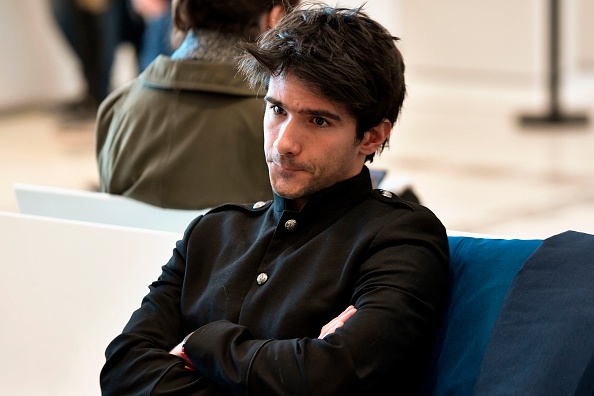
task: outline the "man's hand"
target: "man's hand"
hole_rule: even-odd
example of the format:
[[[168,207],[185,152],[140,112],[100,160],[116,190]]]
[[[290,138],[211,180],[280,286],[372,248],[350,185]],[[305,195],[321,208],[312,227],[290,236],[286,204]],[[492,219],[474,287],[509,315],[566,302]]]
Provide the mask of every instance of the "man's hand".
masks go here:
[[[182,357],[181,350],[182,352],[182,344],[181,342],[173,348],[169,353],[179,357]]]
[[[335,330],[343,325],[356,311],[355,307],[351,305],[338,316],[330,321],[330,322],[322,327],[321,332],[318,338],[323,339],[326,335],[334,333]]]
[[[183,351],[183,347],[187,338],[193,333],[190,333],[187,337],[168,352],[171,354],[177,356],[183,359],[187,362],[187,364],[184,368],[188,370],[195,370],[195,369],[192,365],[192,364],[184,353]]]

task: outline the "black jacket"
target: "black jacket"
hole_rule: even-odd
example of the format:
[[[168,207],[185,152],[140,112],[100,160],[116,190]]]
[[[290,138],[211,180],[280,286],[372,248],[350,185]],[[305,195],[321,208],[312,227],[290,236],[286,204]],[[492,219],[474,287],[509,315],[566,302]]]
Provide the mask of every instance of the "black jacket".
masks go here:
[[[372,190],[368,169],[364,168],[360,175],[313,194],[300,212],[284,210],[284,198],[278,197],[262,206],[224,205],[193,221],[173,251],[173,255],[122,333],[106,348],[107,361],[101,373],[101,385],[105,395],[224,395],[228,394],[249,395],[379,395],[385,388],[390,393],[407,394],[418,381],[436,332],[445,300],[449,255],[445,228],[432,212],[420,205],[409,203],[380,190]],[[350,304],[354,304],[358,311],[336,332],[322,340],[317,339],[322,327]],[[167,353],[193,330],[185,349],[196,370],[187,370],[184,360]]]

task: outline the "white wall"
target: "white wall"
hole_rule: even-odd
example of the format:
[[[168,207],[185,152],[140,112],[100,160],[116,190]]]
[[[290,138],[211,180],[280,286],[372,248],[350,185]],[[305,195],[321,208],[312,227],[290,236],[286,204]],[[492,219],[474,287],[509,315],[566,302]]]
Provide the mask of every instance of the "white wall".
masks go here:
[[[505,0],[491,1],[457,0],[440,1],[430,0],[367,0],[365,10],[402,40],[400,46],[406,60],[408,78],[435,83],[454,79],[458,82],[505,82],[527,84],[541,83],[547,70],[548,32],[548,0]],[[54,25],[46,1],[34,0],[1,0],[0,5],[0,50],[4,57],[0,65],[0,110],[25,104],[33,104],[76,95],[81,89],[81,80],[77,62]],[[575,75],[593,71],[594,65],[594,3],[590,0],[559,0],[563,10],[563,38],[562,52],[564,74]],[[325,1],[329,5],[359,6],[364,0]]]
[[[577,22],[576,33],[577,59],[578,65],[582,70],[586,69],[590,70],[594,69],[594,24],[592,20],[594,16],[594,1],[588,0],[582,0],[577,8]]]
[[[454,79],[458,81],[465,80],[471,83],[481,82],[506,81],[513,83],[539,83],[548,72],[549,0],[505,0],[493,1],[457,0],[440,1],[430,0],[368,0],[366,11],[402,40],[399,45],[404,55],[409,76],[436,81]],[[594,16],[594,3],[589,0],[559,0],[561,8],[562,45],[561,49],[563,72],[570,74],[590,72],[594,69],[594,26],[590,23]],[[354,6],[359,5],[361,1],[339,0],[338,4]],[[325,1],[332,6],[337,2]]]
[[[448,73],[461,74],[482,79],[487,75],[520,75],[526,78],[542,69],[540,58],[545,38],[542,33],[543,18],[542,1],[536,0],[502,0],[496,1],[450,0],[446,2],[437,2],[428,0],[401,1],[403,17],[403,43],[407,52],[409,64],[422,71],[431,72],[442,71]]]
[[[77,61],[60,34],[52,19],[47,0],[1,0],[0,5],[0,51],[3,59],[0,63],[0,111],[16,107],[53,101],[76,96],[82,89],[82,79]]]

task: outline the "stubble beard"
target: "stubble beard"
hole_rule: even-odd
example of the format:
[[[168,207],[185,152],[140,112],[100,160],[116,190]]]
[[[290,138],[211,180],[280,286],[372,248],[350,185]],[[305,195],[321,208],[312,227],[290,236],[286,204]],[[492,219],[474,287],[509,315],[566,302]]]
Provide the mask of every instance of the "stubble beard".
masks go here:
[[[269,169],[269,178],[273,191],[278,195],[286,199],[292,200],[307,197],[316,191],[316,179],[314,175],[313,168],[307,164],[298,164],[290,159],[278,156],[274,159],[267,157],[267,162]],[[301,170],[296,174],[280,169],[279,164],[285,167]],[[307,180],[302,180],[302,176],[306,176]]]

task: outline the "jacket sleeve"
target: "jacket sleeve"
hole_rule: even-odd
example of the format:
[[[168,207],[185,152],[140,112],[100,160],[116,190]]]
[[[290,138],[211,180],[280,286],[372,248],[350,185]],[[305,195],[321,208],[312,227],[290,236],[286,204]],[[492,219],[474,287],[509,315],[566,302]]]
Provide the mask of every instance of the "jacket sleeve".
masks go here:
[[[168,352],[194,329],[182,329],[179,305],[185,265],[183,254],[191,229],[202,219],[198,216],[189,226],[183,239],[177,242],[172,257],[164,267],[158,280],[149,287],[150,291],[144,298],[140,308],[135,311],[122,333],[109,344],[106,350],[106,362],[100,373],[100,384],[103,396],[112,395],[225,395],[224,391],[206,378],[202,376],[200,372],[187,370],[186,361]]]
[[[412,212],[397,219],[389,219],[385,228],[377,235],[368,249],[369,255],[360,266],[352,296],[357,312],[337,331],[321,340],[312,338],[263,340],[252,337],[248,328],[228,321],[217,321],[203,326],[191,335],[186,344],[186,353],[195,367],[206,376],[235,394],[266,395],[354,395],[383,393],[386,385],[393,387],[395,383],[401,394],[410,394],[422,375],[439,325],[447,288],[449,253],[445,230],[439,221],[429,212]]]

